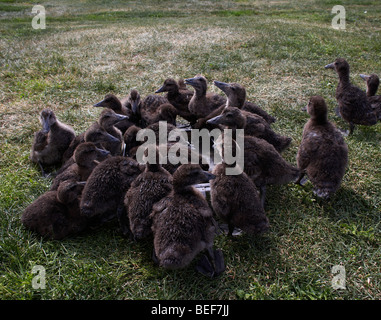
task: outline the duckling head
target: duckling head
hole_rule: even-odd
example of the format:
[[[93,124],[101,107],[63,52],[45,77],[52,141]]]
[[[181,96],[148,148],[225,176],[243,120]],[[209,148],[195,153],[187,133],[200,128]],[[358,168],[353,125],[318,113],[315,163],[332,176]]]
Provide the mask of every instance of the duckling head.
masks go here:
[[[327,121],[327,113],[328,111],[327,106],[324,99],[320,96],[312,96],[309,100],[307,107],[307,111],[312,119],[321,123],[323,123]]]
[[[207,123],[217,125],[217,124],[224,125],[230,128],[237,129],[243,129],[246,125],[246,119],[244,115],[242,114],[241,110],[235,107],[226,107],[220,115],[208,120]]]
[[[212,82],[227,95],[228,101],[227,106],[236,107],[241,107],[244,105],[246,98],[246,89],[241,85],[237,83],[226,83],[218,81],[217,81]]]
[[[350,68],[348,62],[343,58],[337,58],[334,62],[329,64],[324,67],[327,69],[331,69],[335,70],[338,74],[344,74],[349,73]]]
[[[195,77],[191,78],[185,79],[185,83],[192,86],[196,91],[203,94],[206,93],[207,89],[207,81],[205,77],[201,75],[196,75]]]
[[[173,177],[173,184],[175,189],[178,190],[200,183],[205,183],[217,177],[213,174],[203,170],[198,164],[183,164],[174,172]]]
[[[125,120],[123,119],[128,119],[129,117],[125,115],[121,115],[116,113],[112,109],[106,108],[107,109],[103,110],[99,118],[99,123],[102,127],[106,127],[111,126],[115,124],[120,121]]]
[[[108,108],[114,110],[120,110],[121,108],[121,103],[119,99],[113,94],[107,94],[103,100],[93,105],[95,107],[101,107]]]
[[[167,78],[164,82],[162,86],[157,90],[156,89],[155,93],[167,92],[171,92],[179,90],[178,89],[178,83],[172,78]]]
[[[48,108],[44,109],[43,109],[40,114],[40,123],[42,124],[43,128],[43,132],[47,133],[48,132],[50,131],[50,127],[55,123],[57,122],[56,116],[52,110]]]
[[[108,151],[103,149],[97,148],[95,144],[91,142],[85,142],[78,145],[74,152],[74,159],[77,164],[82,166],[89,167],[93,166],[94,162],[99,160],[103,160],[111,153]]]
[[[360,74],[360,77],[367,82],[367,93],[370,92],[370,95],[375,95],[379,86],[380,81],[378,76],[375,74],[368,75],[362,74]]]
[[[132,89],[128,97],[127,101],[131,106],[132,112],[135,114],[140,113],[141,98],[139,93],[136,89]]]
[[[78,199],[82,192],[86,182],[85,181],[81,182],[76,181],[72,180],[67,180],[62,182],[61,182],[58,188],[57,193],[57,200],[62,203],[65,204],[69,204],[73,202],[77,199]]]

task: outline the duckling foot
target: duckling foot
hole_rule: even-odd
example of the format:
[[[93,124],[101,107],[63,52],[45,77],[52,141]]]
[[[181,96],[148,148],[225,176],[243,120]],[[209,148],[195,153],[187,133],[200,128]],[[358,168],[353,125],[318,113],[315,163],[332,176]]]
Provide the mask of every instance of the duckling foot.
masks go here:
[[[335,108],[335,112],[336,116],[340,117],[341,119],[342,117],[339,110],[340,110],[338,106]]]
[[[220,224],[219,227],[220,230],[224,233],[228,235],[233,237],[240,236],[243,234],[242,230],[233,226],[226,224]]]
[[[207,254],[202,255],[197,265],[196,266],[196,270],[202,274],[210,278],[214,278],[219,276],[220,274],[224,272],[225,268],[225,265],[222,251],[220,249],[214,250],[211,248],[207,250]]]

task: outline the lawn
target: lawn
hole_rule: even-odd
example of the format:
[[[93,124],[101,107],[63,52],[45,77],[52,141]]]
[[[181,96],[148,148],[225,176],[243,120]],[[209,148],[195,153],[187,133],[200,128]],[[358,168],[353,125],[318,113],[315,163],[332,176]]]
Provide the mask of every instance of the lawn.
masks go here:
[[[90,0],[38,1],[46,10],[46,29],[33,29],[31,25],[33,2],[0,0],[0,7],[0,245],[0,299],[285,299],[381,299],[381,226],[380,222],[381,204],[381,124],[370,127],[358,126],[353,135],[345,138],[349,148],[349,164],[340,189],[330,201],[315,199],[310,182],[303,187],[292,184],[267,188],[266,211],[271,225],[269,233],[259,237],[242,236],[233,240],[223,235],[216,236],[215,245],[224,251],[226,272],[216,279],[208,279],[196,272],[193,264],[184,270],[170,271],[156,267],[151,259],[152,241],[134,242],[121,236],[117,224],[112,222],[102,227],[62,241],[49,241],[23,228],[20,218],[24,208],[50,187],[51,178],[42,178],[38,167],[30,162],[29,154],[34,132],[40,129],[38,115],[44,107],[52,108],[60,120],[71,125],[78,134],[96,120],[101,111],[91,106],[111,92],[122,98],[134,87],[144,96],[157,90],[167,77],[188,78],[201,73],[209,80],[208,90],[223,94],[211,81],[238,82],[246,87],[248,100],[255,102],[279,120],[271,126],[278,132],[292,137],[293,143],[282,155],[294,165],[304,125],[309,116],[300,110],[312,95],[323,95],[329,107],[329,119],[339,127],[347,128],[347,124],[335,115],[337,74],[323,67],[338,57],[345,57],[351,65],[351,81],[366,90],[359,73],[376,73],[381,77],[381,4],[379,0],[369,1],[312,0],[304,1],[124,1],[120,0],[108,1]],[[332,7],[338,4],[344,5],[346,12],[346,30],[332,29]],[[32,289],[32,268],[37,265],[44,266],[46,273],[46,289]],[[336,290],[331,286],[334,274],[330,271],[335,264],[345,268],[345,289]]]

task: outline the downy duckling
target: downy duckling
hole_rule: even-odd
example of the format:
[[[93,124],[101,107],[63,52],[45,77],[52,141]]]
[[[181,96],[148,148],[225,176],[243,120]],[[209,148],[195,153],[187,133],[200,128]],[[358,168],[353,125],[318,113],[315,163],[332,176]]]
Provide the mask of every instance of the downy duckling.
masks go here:
[[[311,97],[307,106],[307,111],[310,115],[310,119],[304,127],[302,139],[297,155],[297,163],[300,170],[300,175],[296,183],[302,184],[302,178],[307,175],[314,187],[314,193],[319,197],[327,199],[336,192],[340,185],[345,172],[348,161],[348,148],[341,133],[327,118],[327,107],[323,98],[318,96]]]
[[[141,166],[134,160],[130,158],[121,156],[114,156],[106,159],[97,165],[92,172],[87,180],[85,187],[82,194],[82,198],[80,204],[81,214],[91,220],[93,225],[101,224],[115,218],[117,213],[118,207],[123,204],[123,199],[132,182],[142,171]]]
[[[177,114],[181,117],[190,122],[191,125],[197,121],[197,117],[190,112],[188,108],[189,103],[194,93],[194,92],[188,89],[185,84],[184,80],[180,79],[177,83],[173,78],[167,78],[162,85],[155,93],[167,92],[165,96],[168,100],[177,110]]]
[[[217,177],[210,182],[211,192],[210,192],[212,208],[217,215],[228,224],[228,235],[232,237],[235,226],[252,235],[260,234],[268,230],[269,226],[269,222],[262,205],[258,191],[253,181],[249,178],[245,172],[238,174],[226,174],[226,169],[234,166],[223,161],[215,166],[212,173]],[[232,146],[234,150],[238,147],[235,143]],[[221,150],[221,157],[223,157],[223,153]]]
[[[221,106],[226,104],[226,98],[220,95],[211,92],[207,92],[207,81],[205,77],[200,75],[198,75],[193,78],[185,79],[185,83],[192,86],[195,90],[193,95],[188,105],[189,111],[198,118],[202,118],[207,116],[213,111]]]
[[[160,112],[160,106],[163,105],[170,104],[166,98],[162,96],[153,94],[148,94],[142,101],[139,111],[141,118],[141,127],[144,128],[149,125],[155,122],[157,118],[157,116]],[[174,117],[176,120],[176,115],[173,114],[178,112],[176,110],[172,105],[173,110],[170,111],[170,115],[169,119],[161,119],[172,123]],[[165,118],[167,110],[164,110],[163,116]]]
[[[209,255],[208,259],[202,259],[197,267],[198,271],[211,277],[216,276],[224,271],[224,265],[222,252],[218,250],[213,250],[213,244],[215,232],[213,213],[207,202],[198,190],[193,187],[194,184],[206,182],[216,177],[208,172],[202,170],[199,165],[183,164],[176,171],[173,176],[173,190],[169,195],[155,204],[151,215],[152,223],[152,229],[154,237],[154,253],[153,258],[160,266],[169,269],[179,269],[188,266],[192,261],[201,251],[206,250]]]
[[[367,88],[366,92],[368,101],[377,117],[378,120],[381,121],[381,95],[376,95],[379,86],[380,80],[379,82],[379,77],[375,74],[368,75],[360,74],[360,75],[364,81],[365,80],[367,84]]]
[[[76,147],[73,157],[74,163],[69,166],[64,170],[59,173],[54,179],[51,186],[50,190],[57,190],[59,186],[62,182],[67,180],[78,181],[86,181],[93,170],[99,162],[104,160],[110,153],[109,151],[102,149],[96,147],[94,143],[90,142],[83,142]]]
[[[207,121],[208,124],[218,124],[226,126],[230,128],[237,129],[244,129],[245,135],[254,136],[265,140],[274,146],[277,151],[281,153],[289,146],[292,140],[291,138],[277,134],[270,126],[261,116],[245,111],[235,107],[225,107],[221,115],[215,117]]]
[[[121,224],[123,234],[126,235],[131,232],[134,240],[140,240],[152,234],[151,226],[152,224],[150,216],[153,205],[164,197],[167,196],[172,189],[172,175],[159,164],[158,151],[157,149],[156,159],[155,163],[147,162],[144,170],[132,183],[124,198],[124,204],[129,226]]]
[[[81,194],[84,186],[84,182],[78,182],[69,180],[61,183],[57,191],[47,191],[39,197],[26,208],[23,213],[21,219],[22,224],[29,230],[36,232],[42,236],[52,239],[59,240],[78,233],[84,230],[87,225],[87,220],[79,215],[79,203]]]
[[[342,58],[338,58],[332,63],[325,66],[326,69],[334,69],[337,73],[339,77],[339,82],[336,91],[336,97],[339,107],[339,111],[342,118],[349,123],[349,134],[352,134],[356,124],[369,126],[377,124],[377,118],[370,105],[366,97],[366,93],[359,88],[351,84],[349,74],[350,76],[350,68],[348,62]]]
[[[133,119],[133,113],[131,109],[130,109],[126,106],[122,105],[122,102],[113,94],[107,94],[103,100],[93,105],[95,107],[100,107],[112,109],[115,113],[122,115],[127,116],[127,118],[121,120],[114,124],[115,127],[119,129],[122,133],[122,134],[132,125],[137,124],[139,123],[134,122]]]
[[[47,108],[41,111],[40,116],[40,121],[44,129],[34,137],[38,138],[39,143],[34,143],[30,154],[30,158],[32,162],[39,164],[43,174],[46,175],[43,169],[43,166],[47,166],[61,164],[65,152],[74,138],[75,137],[75,133],[72,127],[59,121],[54,113],[51,109]],[[46,143],[44,140],[44,134],[46,134]]]

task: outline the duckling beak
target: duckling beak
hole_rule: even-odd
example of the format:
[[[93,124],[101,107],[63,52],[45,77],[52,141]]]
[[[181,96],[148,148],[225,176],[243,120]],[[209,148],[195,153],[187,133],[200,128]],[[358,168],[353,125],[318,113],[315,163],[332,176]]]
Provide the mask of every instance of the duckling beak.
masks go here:
[[[213,125],[219,124],[219,122],[222,117],[222,115],[218,115],[220,116],[217,116],[206,121],[207,124],[215,124]]]
[[[43,127],[43,130],[42,130],[44,133],[48,133],[50,131],[50,127],[48,122],[47,119],[43,118],[41,118],[41,122]]]
[[[195,81],[195,79],[193,78],[189,78],[184,80],[186,84],[188,84],[192,86],[194,85]]]
[[[366,81],[371,77],[369,75],[361,74],[360,73],[360,77],[364,80]]]
[[[159,88],[159,89],[154,92],[157,93],[165,92],[165,87],[163,84],[163,86]]]
[[[331,63],[327,65],[323,68],[328,69],[334,69],[334,63]]]
[[[212,180],[216,178],[216,175],[213,174],[206,171],[204,171],[205,179],[206,177],[207,181]]]
[[[107,150],[99,148],[95,148],[97,149],[95,150],[103,156],[106,156],[110,154],[111,153]]]
[[[108,141],[115,142],[120,142],[120,140],[112,135],[106,132],[105,135],[107,137]]]
[[[103,107],[104,105],[103,106],[104,100],[101,101],[93,105],[93,107]]]
[[[306,113],[308,105],[309,104],[305,105],[305,106],[301,108],[301,111],[305,111]]]
[[[227,83],[222,82],[218,81],[214,81],[213,84],[223,91],[224,93],[226,89],[230,87],[231,86]]]
[[[80,181],[76,183],[79,185],[85,185],[86,183],[86,181]]]
[[[139,113],[138,112],[138,105],[139,105],[138,101],[134,101],[132,104],[132,112],[135,114]]]
[[[127,119],[128,119],[130,118],[126,115],[116,114],[116,117],[117,121],[121,121]]]

